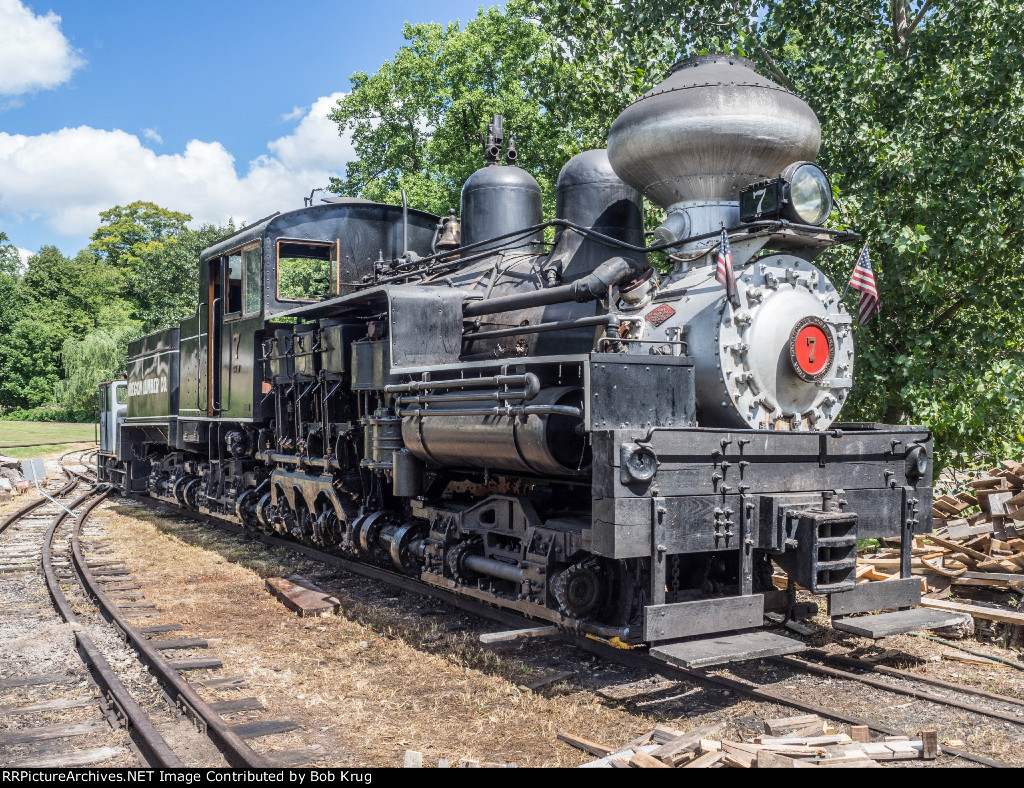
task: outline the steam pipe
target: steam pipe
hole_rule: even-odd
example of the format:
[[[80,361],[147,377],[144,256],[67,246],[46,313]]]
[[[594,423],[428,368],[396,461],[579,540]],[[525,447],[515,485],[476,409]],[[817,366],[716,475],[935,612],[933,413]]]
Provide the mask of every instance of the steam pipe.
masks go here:
[[[581,318],[573,320],[556,321],[531,325],[506,328],[473,333],[466,333],[463,338],[468,342],[533,333],[541,333],[566,329],[608,325],[613,322],[619,322],[619,318],[614,315],[600,315],[600,316]]]
[[[636,269],[624,258],[615,257],[600,265],[593,273],[570,284],[502,297],[464,303],[462,312],[466,318],[493,314],[502,312],[574,301],[582,303],[595,300],[604,296],[609,288],[623,281],[629,276],[635,273]]]
[[[443,390],[453,388],[459,388],[522,385],[534,393],[529,396],[534,396],[540,387],[540,381],[534,373],[526,373],[519,375],[501,375],[477,378],[463,378],[446,380],[426,381],[417,381],[406,383],[386,385],[384,389],[384,393],[391,394],[431,390]]]

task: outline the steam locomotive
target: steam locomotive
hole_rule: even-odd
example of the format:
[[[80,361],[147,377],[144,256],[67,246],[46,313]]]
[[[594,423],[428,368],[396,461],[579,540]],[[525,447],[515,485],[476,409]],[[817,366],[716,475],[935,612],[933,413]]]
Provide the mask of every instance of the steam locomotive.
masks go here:
[[[795,604],[796,586],[827,596],[834,626],[871,637],[946,624],[944,613],[917,608],[921,585],[910,573],[911,536],[931,529],[932,436],[925,428],[836,421],[853,382],[853,329],[838,292],[814,261],[832,246],[857,240],[857,234],[823,227],[832,209],[831,185],[814,161],[820,144],[819,120],[803,100],[764,77],[741,57],[700,56],[677,63],[664,81],[624,109],[611,126],[607,147],[572,157],[557,180],[556,220],[544,222],[540,187],[516,162],[515,142],[496,115],[484,139],[485,165],[465,181],[458,218],[345,197],[271,216],[220,241],[200,254],[198,308],[191,318],[131,343],[127,380],[104,384],[100,478],[123,489],[390,567],[429,584],[589,635],[649,646],[669,662],[693,666],[798,650],[802,643],[763,628],[765,612],[812,616],[816,606]],[[855,584],[858,538],[897,537],[902,544],[902,580]],[[651,246],[645,246],[643,198],[666,211]],[[735,271],[729,291],[715,275],[725,232]],[[670,270],[656,272],[648,255],[664,250]],[[782,590],[773,583],[774,565],[789,577]]]

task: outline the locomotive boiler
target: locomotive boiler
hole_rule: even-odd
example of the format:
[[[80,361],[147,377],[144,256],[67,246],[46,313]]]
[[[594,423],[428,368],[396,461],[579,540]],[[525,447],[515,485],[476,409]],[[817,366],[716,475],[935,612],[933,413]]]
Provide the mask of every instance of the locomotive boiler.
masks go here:
[[[801,642],[763,629],[765,612],[813,616],[817,607],[794,602],[797,586],[827,597],[833,626],[873,637],[949,623],[946,614],[916,608],[921,585],[910,573],[911,539],[931,527],[931,434],[925,428],[836,421],[854,382],[854,328],[837,290],[814,261],[836,244],[858,240],[855,233],[825,228],[833,201],[827,176],[814,164],[820,142],[819,121],[803,100],[759,74],[743,57],[701,56],[674,65],[666,80],[625,108],[610,128],[607,150],[587,150],[568,161],[558,177],[554,220],[544,222],[541,191],[495,117],[484,144],[484,164],[464,185],[458,217],[342,197],[273,216],[221,240],[201,254],[198,309],[180,324],[130,345],[127,412],[108,433],[99,460],[101,479],[193,510],[287,536],[419,577],[420,581],[592,636],[645,645],[675,664],[698,665],[799,650]],[[901,580],[858,586],[855,582],[857,538],[893,537],[902,541]],[[645,246],[644,199],[665,211],[651,246]],[[725,232],[735,273],[728,292],[716,274]],[[665,251],[667,267],[652,268],[651,252]],[[779,590],[774,566],[789,578]]]

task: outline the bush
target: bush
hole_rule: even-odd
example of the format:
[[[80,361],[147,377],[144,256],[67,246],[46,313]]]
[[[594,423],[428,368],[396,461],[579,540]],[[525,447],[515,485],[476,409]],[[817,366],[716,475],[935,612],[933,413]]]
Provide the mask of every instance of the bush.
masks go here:
[[[33,408],[13,409],[0,413],[0,421],[24,421],[47,422],[90,422],[92,414],[77,414],[70,409],[52,405]]]

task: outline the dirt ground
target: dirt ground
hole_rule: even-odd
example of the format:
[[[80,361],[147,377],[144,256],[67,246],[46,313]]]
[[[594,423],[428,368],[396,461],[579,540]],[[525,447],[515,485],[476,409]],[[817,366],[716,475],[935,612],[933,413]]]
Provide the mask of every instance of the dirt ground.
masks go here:
[[[259,696],[270,710],[263,715],[293,719],[302,729],[264,741],[271,748],[320,745],[330,765],[400,766],[406,748],[421,751],[428,766],[439,758],[517,763],[521,766],[574,766],[594,758],[556,740],[559,729],[616,747],[662,723],[681,729],[725,720],[727,735],[747,737],[761,733],[764,718],[790,716],[793,709],[736,697],[728,691],[643,675],[605,663],[560,642],[531,640],[491,650],[479,646],[478,634],[502,628],[424,597],[394,590],[307,560],[298,555],[114,499],[95,512],[92,529],[122,557],[163,615],[145,623],[182,623],[185,635],[213,638],[211,652],[225,662],[218,675],[242,675],[250,680],[244,693]],[[1010,763],[1024,764],[1024,727],[896,695],[882,700],[876,690],[857,684],[851,686],[757,662],[733,667],[731,673],[781,689],[792,689],[801,700],[874,719],[912,735],[923,728],[938,727],[941,742]],[[943,646],[909,636],[890,637],[879,644],[822,628],[813,639],[814,645],[844,654],[859,647],[867,655],[892,651],[885,663],[1019,697],[1024,689],[1021,673],[1011,668],[971,666],[942,659]],[[266,593],[265,577],[302,574],[338,595],[343,604],[340,616],[299,619]],[[555,671],[574,671],[574,677],[534,694],[519,687]],[[980,650],[1007,654],[985,644],[971,643]]]

